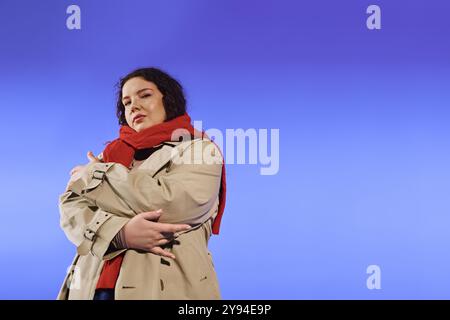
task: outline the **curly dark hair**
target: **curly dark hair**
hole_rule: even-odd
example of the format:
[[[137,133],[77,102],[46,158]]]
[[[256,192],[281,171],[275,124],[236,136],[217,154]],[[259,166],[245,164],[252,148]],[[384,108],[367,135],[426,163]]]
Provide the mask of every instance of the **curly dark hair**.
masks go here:
[[[116,86],[118,89],[117,95],[116,112],[120,125],[128,125],[125,116],[125,107],[122,102],[122,89],[125,83],[132,78],[139,77],[155,84],[163,96],[163,104],[166,115],[166,122],[186,113],[186,101],[181,84],[175,79],[165,72],[159,69],[152,67],[148,68],[140,68],[133,71],[120,79]]]

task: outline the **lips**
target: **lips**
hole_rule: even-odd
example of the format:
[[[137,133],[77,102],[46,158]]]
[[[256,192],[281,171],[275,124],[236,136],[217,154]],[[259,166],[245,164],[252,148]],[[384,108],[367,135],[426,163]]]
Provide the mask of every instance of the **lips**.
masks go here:
[[[137,122],[144,118],[146,116],[144,115],[136,115],[133,120],[133,123]]]

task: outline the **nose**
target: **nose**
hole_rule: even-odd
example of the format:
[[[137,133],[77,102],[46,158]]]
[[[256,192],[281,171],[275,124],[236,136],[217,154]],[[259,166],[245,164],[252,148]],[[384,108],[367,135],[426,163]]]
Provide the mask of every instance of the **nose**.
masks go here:
[[[136,102],[132,102],[131,108],[130,112],[133,113],[138,110],[140,109],[140,107]]]

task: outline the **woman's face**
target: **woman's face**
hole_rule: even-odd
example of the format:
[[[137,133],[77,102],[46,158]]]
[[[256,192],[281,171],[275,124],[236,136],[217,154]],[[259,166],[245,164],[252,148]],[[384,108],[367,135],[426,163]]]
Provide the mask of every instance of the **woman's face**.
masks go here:
[[[166,115],[162,99],[164,97],[155,84],[139,77],[135,77],[128,80],[124,85],[122,89],[122,102],[125,107],[125,117],[128,125],[136,131],[138,132],[157,124],[163,123],[166,118]]]

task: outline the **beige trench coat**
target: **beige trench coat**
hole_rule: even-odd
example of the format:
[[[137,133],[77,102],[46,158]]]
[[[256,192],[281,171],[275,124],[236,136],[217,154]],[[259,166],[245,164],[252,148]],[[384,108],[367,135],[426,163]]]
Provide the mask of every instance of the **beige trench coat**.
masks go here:
[[[76,299],[93,299],[95,289],[104,261],[112,258],[125,251],[124,257],[115,289],[116,300],[127,299],[221,299],[219,286],[211,254],[207,247],[212,229],[212,225],[218,209],[218,195],[221,181],[222,157],[215,144],[208,140],[198,138],[191,141],[171,142],[172,146],[165,145],[154,153],[137,167],[129,168],[117,163],[90,163],[82,177],[69,183],[59,202],[60,214],[60,224],[67,237],[77,248],[77,252],[58,295],[57,300]],[[175,260],[146,252],[129,249],[118,250],[109,245],[117,233],[132,217],[142,212],[156,210],[160,208],[164,210],[158,222],[190,224],[193,228],[180,234],[172,243],[163,248],[176,256]]]

